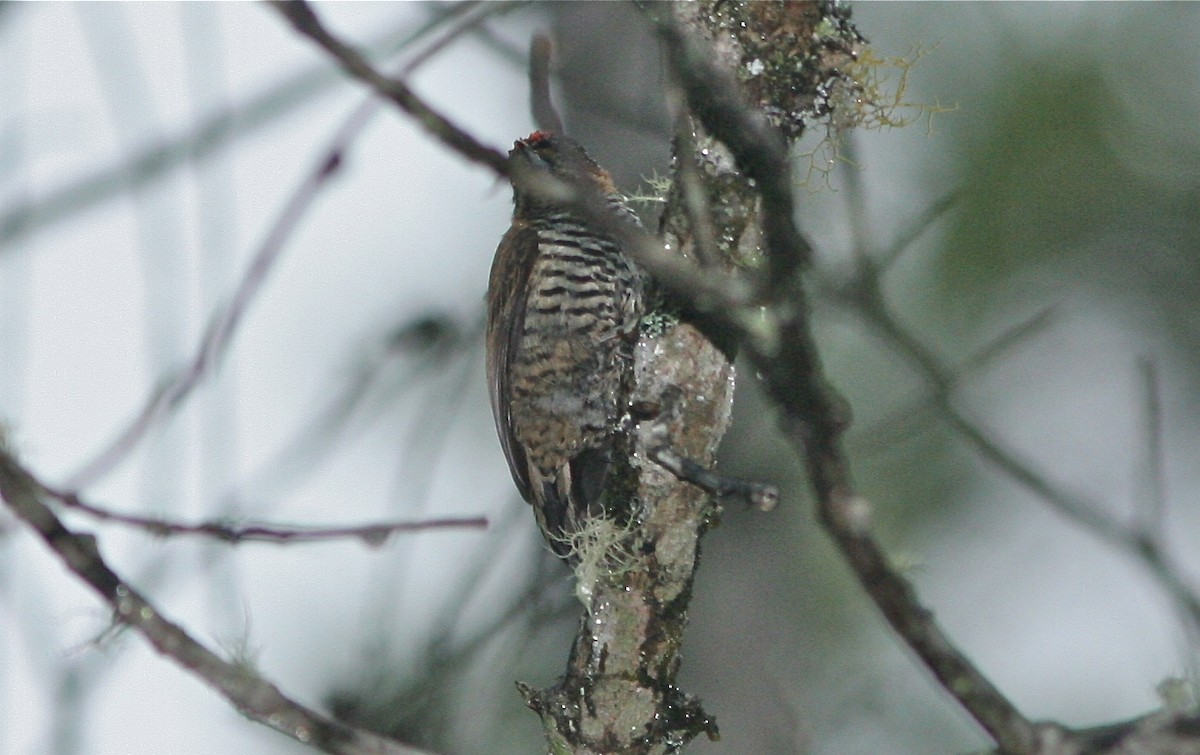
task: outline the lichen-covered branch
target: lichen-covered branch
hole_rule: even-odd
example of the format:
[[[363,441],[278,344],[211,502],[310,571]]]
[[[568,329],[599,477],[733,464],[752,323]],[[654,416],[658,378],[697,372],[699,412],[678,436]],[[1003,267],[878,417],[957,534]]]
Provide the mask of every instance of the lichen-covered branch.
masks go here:
[[[770,275],[755,285],[744,271],[758,259],[760,239],[768,249],[768,266],[778,277],[790,278],[808,258],[808,247],[791,221],[792,199],[785,140],[760,111],[748,105],[732,72],[737,64],[696,44],[669,13],[690,14],[693,4],[646,5],[665,41],[690,111],[680,112],[674,149],[675,175],[657,240],[608,224],[634,256],[654,274],[666,293],[659,312],[645,328],[637,350],[637,387],[633,404],[654,407],[653,416],[638,421],[632,448],[636,483],[628,492],[636,507],[631,528],[583,551],[598,555],[576,567],[580,596],[586,606],[565,678],[547,690],[522,689],[530,705],[541,715],[553,752],[671,753],[700,733],[716,736],[716,724],[698,703],[675,685],[701,539],[719,512],[708,493],[667,470],[658,448],[709,467],[728,424],[733,395],[733,354],[735,342],[746,336],[757,308],[753,288],[769,289]],[[805,46],[819,36],[792,37],[791,52],[805,57]],[[792,3],[810,13],[817,4]],[[602,223],[602,206],[589,214]]]
[[[639,342],[637,403],[648,411],[633,418],[629,449],[631,521],[587,533],[594,541],[577,563],[578,593],[586,607],[564,679],[546,690],[521,686],[527,701],[541,715],[553,752],[674,752],[700,733],[716,734],[715,722],[675,682],[701,537],[719,511],[704,491],[679,479],[651,459],[665,436],[671,450],[708,465],[727,425],[732,386],[731,352],[743,349],[782,415],[783,431],[807,466],[822,523],[889,624],[951,696],[957,700],[1006,753],[1143,752],[1151,742],[1190,751],[1199,731],[1194,716],[1172,712],[1086,732],[1028,720],[959,650],[880,547],[870,529],[871,504],[856,494],[842,437],[849,423],[849,409],[827,381],[809,319],[808,297],[800,276],[810,267],[813,254],[796,226],[788,147],[813,119],[830,115],[839,85],[853,86],[842,68],[855,56],[860,39],[844,7],[831,2],[754,2],[703,0],[693,3],[645,3],[642,8],[663,41],[682,102],[675,146],[676,173],[658,236],[606,223],[604,203],[581,194],[577,209],[613,237],[653,277],[667,298]],[[295,27],[316,41],[348,71],[415,117],[448,146],[504,176],[507,169],[497,153],[481,147],[434,113],[401,83],[381,77],[352,49],[332,37],[303,3],[278,3]]]
[[[855,493],[841,437],[849,422],[848,409],[826,380],[810,324],[807,296],[796,274],[810,263],[808,249],[794,224],[790,170],[785,156],[783,135],[797,134],[810,100],[794,95],[808,87],[814,98],[838,71],[797,64],[790,80],[765,63],[749,69],[748,76],[759,81],[745,89],[730,87],[728,77],[694,40],[697,35],[714,41],[718,61],[787,60],[784,50],[763,49],[767,40],[820,39],[822,29],[838,41],[809,51],[817,60],[830,51],[843,56],[858,39],[842,14],[825,3],[725,3],[720,11],[715,4],[700,3],[683,23],[661,13],[655,19],[695,117],[732,152],[738,168],[752,182],[761,202],[766,278],[762,285],[766,327],[741,340],[769,393],[783,411],[784,432],[804,458],[817,496],[821,519],[868,593],[894,628],[949,692],[955,696],[1005,751],[1030,752],[1039,736],[1035,728],[958,650],[917,598],[913,587],[891,564],[869,531],[869,504]],[[770,129],[766,116],[755,116],[753,108],[765,108],[772,116]],[[751,104],[736,95],[749,89],[757,101]],[[769,69],[776,83],[758,78]],[[777,33],[782,24],[792,32],[786,38]],[[805,73],[821,72],[810,82],[803,78]],[[819,8],[835,17],[822,19]],[[752,51],[742,40],[752,40]]]
[[[666,436],[673,450],[711,466],[718,443],[728,424],[732,398],[733,365],[697,330],[682,323],[641,338],[635,356],[638,384],[635,402],[673,404],[671,409],[638,424],[634,439],[635,488],[628,495],[637,503],[631,528],[610,533],[597,532],[597,541],[581,548],[584,558],[576,568],[577,593],[586,606],[565,675],[554,687],[538,691],[522,688],[529,704],[541,715],[553,752],[667,753],[675,750],[700,733],[716,738],[717,725],[696,700],[678,688],[676,682],[700,539],[718,512],[706,491],[681,481],[647,458],[648,448]]]

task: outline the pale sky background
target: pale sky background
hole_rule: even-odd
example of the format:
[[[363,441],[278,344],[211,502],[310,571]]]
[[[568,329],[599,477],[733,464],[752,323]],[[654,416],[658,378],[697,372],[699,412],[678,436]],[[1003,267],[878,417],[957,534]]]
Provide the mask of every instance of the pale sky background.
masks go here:
[[[215,517],[336,526],[421,516],[524,517],[490,425],[479,344],[423,373],[418,357],[386,352],[387,334],[425,314],[448,315],[466,331],[477,326],[490,258],[511,209],[508,187],[439,146],[405,118],[383,107],[295,231],[216,375],[125,464],[86,491],[88,499],[118,510],[194,521]],[[366,96],[358,85],[337,82],[280,118],[237,138],[209,159],[169,171],[167,178],[0,246],[0,414],[26,464],[48,482],[63,482],[85,465],[134,415],[158,381],[190,357],[216,304],[226,299],[280,211],[333,134]],[[1159,704],[1154,687],[1196,658],[1165,598],[1131,562],[1064,521],[974,460],[968,510],[884,538],[956,640],[1029,716],[1086,724],[1135,716]],[[326,61],[266,6],[246,3],[0,5],[0,209],[46,196],[151,144],[177,137],[222,108],[240,106],[291,76],[314,74]],[[529,519],[491,529],[401,536],[378,550],[360,544],[220,546],[183,539],[162,540],[70,515],[72,525],[97,534],[107,562],[209,646],[232,652],[247,645],[258,669],[299,701],[318,707],[332,685],[372,665],[370,635],[385,634],[391,648],[421,647],[433,630],[431,621],[481,553],[491,553],[485,584],[472,594],[461,626],[485,620],[512,600],[538,544]],[[861,135],[858,146],[872,223],[866,237],[880,244],[955,182],[994,113],[993,73],[1014,56],[1071,59],[1134,29],[1146,47],[1116,45],[1104,70],[1116,101],[1106,149],[1131,172],[1178,198],[1200,182],[1200,58],[1185,29],[1200,29],[1195,8],[1170,19],[1127,5],[867,4],[855,6],[859,28],[887,55],[934,47],[912,73],[912,100],[957,106],[925,126]],[[801,495],[772,520],[732,513],[707,542],[684,663],[684,684],[718,716],[726,739],[696,753],[790,752],[802,742],[819,754],[951,752],[982,748],[985,742],[872,617],[840,654],[791,666],[810,641],[802,629],[785,635],[738,600],[810,605],[783,586],[808,577],[777,561],[780,532],[819,544],[810,504]],[[1170,543],[1193,578],[1200,574],[1198,426],[1192,365],[1133,302],[1104,298],[1084,263],[1066,284],[1023,268],[987,306],[995,336],[1051,297],[1061,306],[1057,324],[970,382],[961,395],[977,417],[1067,488],[1128,512],[1145,489],[1133,460],[1141,453],[1137,357],[1154,356],[1162,374]],[[109,625],[105,609],[18,522],[0,514],[0,753],[302,753],[306,749],[239,717],[222,699],[129,633],[94,646]],[[421,69],[410,83],[452,120],[500,150],[531,130],[523,71],[468,35]],[[855,404],[860,431],[914,394],[855,322],[832,313],[822,320],[831,372]],[[320,464],[276,461],[364,364],[387,364],[337,450]],[[941,313],[924,311],[946,227],[939,224],[899,266],[892,298],[913,324],[963,350]],[[431,7],[413,3],[325,3],[318,10],[334,30],[359,44],[427,21]],[[512,712],[516,697],[508,669],[477,684],[485,702],[458,713],[467,753],[492,725],[536,737],[536,718]],[[827,190],[803,195],[802,226],[834,264],[849,248],[844,193]],[[490,28],[521,50],[546,19],[530,12],[494,19]],[[934,746],[894,733],[912,698],[927,702]],[[747,722],[762,710],[796,718],[794,738],[766,744]],[[1127,239],[1194,262],[1197,248],[1143,232],[1130,221]],[[55,725],[71,690],[71,672],[87,680],[78,726]],[[549,684],[568,647],[542,644],[541,677],[526,681]],[[764,565],[739,572],[710,566],[761,554]],[[1108,248],[1112,234],[1070,242]],[[756,675],[764,666],[778,674],[767,691]],[[733,444],[748,456],[756,446],[743,436]],[[1140,54],[1160,49],[1161,65]]]

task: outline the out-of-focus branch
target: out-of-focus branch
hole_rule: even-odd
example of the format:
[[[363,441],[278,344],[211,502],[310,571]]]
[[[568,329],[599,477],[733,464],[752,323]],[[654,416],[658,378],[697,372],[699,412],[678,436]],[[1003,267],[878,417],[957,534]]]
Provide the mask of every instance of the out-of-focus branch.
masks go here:
[[[464,329],[450,315],[426,314],[400,324],[391,332],[382,334],[350,367],[350,372],[338,391],[324,398],[324,402],[263,465],[250,473],[244,481],[218,496],[228,510],[244,508],[243,503],[253,500],[257,503],[274,501],[315,472],[352,427],[364,420],[373,421],[383,416],[378,401],[398,399],[426,379],[444,375],[456,356],[471,352],[482,339],[482,323]],[[381,393],[379,389],[385,375],[403,361],[404,368],[392,384],[403,386],[400,392]]]
[[[149,396],[137,414],[114,439],[68,481],[68,488],[81,489],[103,477],[131,452],[151,428],[180,405],[216,366],[227,349],[245,313],[257,295],[291,235],[302,220],[320,192],[340,167],[345,154],[376,112],[376,99],[368,99],[351,113],[334,134],[309,173],[295,190],[244,274],[230,301],[215,312],[196,352],[189,363],[176,374],[165,379]],[[415,40],[437,27],[444,18],[460,19],[449,30],[406,64],[402,70],[405,75],[412,72],[445,46],[479,23],[493,10],[489,7],[463,4],[464,14],[451,12],[439,17],[437,24],[429,23],[410,38]]]
[[[554,55],[554,46],[550,37],[542,32],[534,36],[530,46],[529,62],[530,108],[537,128],[561,134],[565,132],[562,118],[554,104],[551,94],[551,83]]]
[[[768,260],[765,290],[767,333],[742,340],[750,358],[762,376],[768,392],[783,411],[784,432],[806,461],[822,522],[857,575],[862,586],[893,627],[940,682],[957,699],[1005,751],[1028,752],[1039,737],[1034,725],[960,652],[918,598],[912,585],[892,566],[870,531],[870,504],[855,493],[841,436],[848,424],[848,410],[827,381],[812,332],[806,295],[794,275],[811,262],[809,250],[794,223],[788,164],[782,141],[736,92],[742,91],[709,61],[714,60],[666,14],[657,13],[655,23],[669,50],[668,57],[682,82],[692,111],[704,126],[730,148],[743,171],[755,179],[763,204],[763,229]]]
[[[13,456],[4,438],[0,437],[0,495],[14,513],[38,534],[65,565],[100,596],[112,608],[114,620],[136,629],[158,651],[214,688],[246,717],[270,727],[295,740],[326,752],[350,755],[417,755],[423,751],[339,723],[294,701],[249,667],[225,661],[189,635],[183,628],[167,619],[145,598],[113,572],[103,560],[94,537],[68,529],[47,505],[42,488]]]
[[[1159,373],[1156,363],[1151,358],[1143,356],[1138,359],[1138,368],[1145,392],[1143,404],[1145,457],[1140,466],[1147,490],[1136,511],[1136,520],[1132,528],[1140,532],[1148,539],[1158,539],[1162,537],[1168,496],[1166,488],[1166,477],[1163,446],[1163,423]]]
[[[1166,551],[1153,530],[1127,524],[1107,515],[1099,504],[1066,491],[1000,441],[954,404],[951,393],[960,375],[946,365],[898,320],[888,307],[881,293],[877,267],[863,261],[853,279],[837,287],[839,297],[879,333],[885,343],[904,356],[933,390],[933,401],[940,416],[984,458],[1035,495],[1059,514],[1139,561],[1196,627],[1200,627],[1200,595],[1186,583],[1179,567]]]
[[[503,154],[482,144],[427,104],[403,82],[380,73],[362,54],[330,33],[324,26],[308,3],[303,0],[270,0],[270,4],[284,16],[298,32],[307,37],[323,49],[350,75],[368,85],[381,96],[397,105],[445,145],[470,160],[490,168],[499,175],[507,175],[508,169],[506,158]]]
[[[1165,502],[1162,464],[1161,413],[1156,371],[1151,362],[1143,360],[1138,363],[1146,389],[1146,476],[1150,487],[1149,498],[1133,523],[1123,522],[1106,513],[1099,502],[1085,499],[1064,489],[962,411],[953,400],[953,392],[964,376],[1013,343],[1044,327],[1056,313],[1052,306],[1000,337],[957,370],[946,364],[899,320],[883,296],[883,277],[892,264],[935,219],[951,206],[950,193],[903,230],[882,254],[875,255],[866,250],[856,250],[856,264],[849,278],[841,281],[823,280],[826,293],[855,312],[880,335],[884,342],[909,361],[931,390],[931,402],[940,417],[974,447],[980,455],[1039,498],[1054,511],[1140,562],[1196,630],[1200,631],[1200,593],[1186,582],[1181,568],[1164,547],[1158,525]]]
[[[907,359],[930,389],[929,401],[937,415],[968,442],[979,455],[1038,497],[1055,512],[1140,562],[1175,605],[1193,631],[1200,630],[1200,593],[1184,579],[1183,571],[1166,550],[1157,524],[1165,504],[1161,441],[1161,411],[1156,372],[1152,364],[1144,359],[1138,363],[1146,389],[1146,475],[1150,489],[1146,509],[1130,524],[1107,514],[1099,503],[1068,492],[996,438],[955,404],[953,395],[965,376],[1016,342],[1045,327],[1055,314],[1053,306],[1041,311],[995,340],[957,369],[950,367],[899,321],[883,295],[883,277],[891,265],[950,204],[948,195],[904,229],[881,255],[865,249],[855,249],[856,266],[847,280],[822,280],[825,293],[860,316],[888,346]],[[1193,710],[1165,710],[1129,721],[1076,731],[1053,724],[1039,724],[1036,753],[1073,753],[1190,752],[1200,747],[1200,720]],[[1000,753],[1010,752],[1001,741]]]
[[[953,387],[948,386],[931,386],[930,396],[912,401],[894,411],[860,434],[859,446],[875,451],[893,447],[900,440],[911,435],[915,423],[928,423],[936,419],[935,414],[940,411],[936,403],[936,396]],[[960,381],[993,363],[1002,356],[1008,354],[1020,344],[1046,329],[1053,324],[1058,314],[1056,306],[1049,306],[1003,332],[959,364],[954,371]],[[830,286],[828,282],[823,292],[830,300],[839,298],[838,288],[842,283],[835,283]]]
[[[190,361],[178,374],[167,379],[152,393],[137,414],[109,445],[70,478],[67,488],[81,489],[101,478],[126,456],[160,419],[179,405],[219,362],[249,306],[258,293],[289,239],[318,195],[341,166],[342,151],[337,149],[324,156],[308,175],[289,201],[264,240],[229,302],[214,313],[198,348]]]
[[[187,132],[160,143],[147,146],[119,164],[104,167],[75,181],[61,186],[42,197],[18,201],[0,211],[0,256],[12,250],[14,242],[45,227],[158,180],[189,161],[199,161],[236,139],[273,123],[337,84],[341,78],[325,66],[315,69],[307,69],[273,85],[235,108],[217,111]],[[473,9],[471,3],[453,3],[443,11],[434,11],[431,18],[415,29],[398,34],[392,30],[368,42],[369,49],[390,53],[402,50],[448,22]]]

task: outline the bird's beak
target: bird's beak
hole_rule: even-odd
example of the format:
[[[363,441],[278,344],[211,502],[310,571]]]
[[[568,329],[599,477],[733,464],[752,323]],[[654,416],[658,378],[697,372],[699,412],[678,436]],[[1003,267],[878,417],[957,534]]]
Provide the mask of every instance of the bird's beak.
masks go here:
[[[520,162],[536,169],[546,171],[550,171],[550,165],[542,158],[538,154],[525,140],[517,140],[509,154],[510,161]]]

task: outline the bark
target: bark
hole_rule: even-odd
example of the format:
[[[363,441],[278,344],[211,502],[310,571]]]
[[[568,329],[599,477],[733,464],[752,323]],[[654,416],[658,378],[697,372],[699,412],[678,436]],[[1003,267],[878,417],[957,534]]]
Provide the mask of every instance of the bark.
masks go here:
[[[701,306],[684,298],[665,298],[657,312],[646,320],[636,354],[637,385],[633,405],[647,409],[647,416],[636,417],[629,446],[630,521],[596,533],[580,550],[577,593],[586,606],[564,678],[551,688],[536,690],[520,684],[527,703],[540,715],[553,753],[674,753],[699,734],[718,738],[716,721],[675,683],[702,538],[721,514],[720,505],[706,491],[680,480],[650,459],[661,446],[710,468],[730,420],[734,383],[731,340]],[[819,2],[704,2],[646,6],[647,17],[709,43],[734,85],[730,95],[750,97],[754,109],[770,118],[768,132],[790,140],[800,135],[806,118],[819,115],[838,65],[858,38],[838,9]],[[676,254],[727,270],[754,267],[762,259],[761,194],[718,137],[706,133],[689,113],[680,108],[673,150],[673,183],[661,221],[661,237]],[[652,18],[668,7],[675,18]]]

